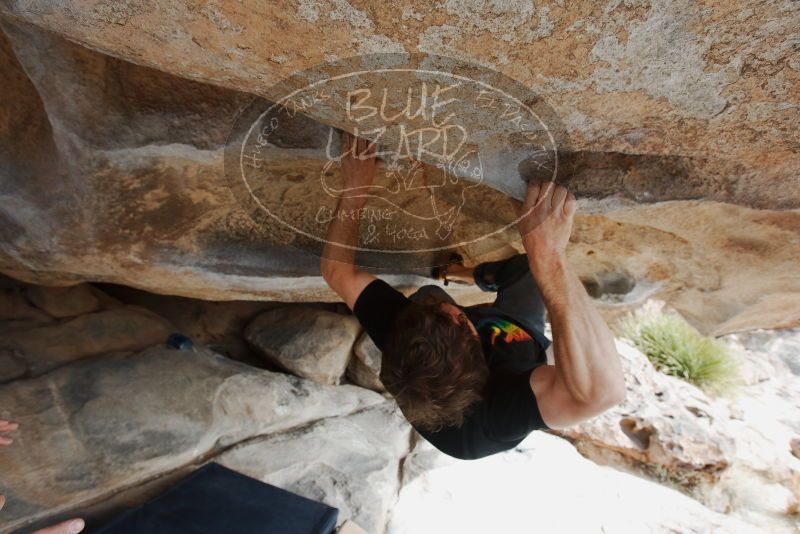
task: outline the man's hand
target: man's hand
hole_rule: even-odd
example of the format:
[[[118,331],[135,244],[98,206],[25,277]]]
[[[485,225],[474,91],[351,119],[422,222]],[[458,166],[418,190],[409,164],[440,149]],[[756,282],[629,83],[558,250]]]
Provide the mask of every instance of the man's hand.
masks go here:
[[[70,519],[49,527],[35,531],[31,534],[76,534],[82,531],[85,525],[83,519]],[[0,420],[0,433],[10,432],[18,429],[18,424],[4,420]],[[0,436],[0,445],[10,445],[13,441],[12,439]],[[5,504],[5,497],[0,494],[0,512]]]
[[[0,420],[0,434],[10,432],[18,429],[18,425],[19,424],[4,420]],[[13,441],[13,439],[0,435],[0,445],[10,445]]]
[[[546,265],[563,260],[572,227],[573,219],[576,209],[575,196],[564,187],[553,182],[529,182],[524,203],[514,202],[520,220],[517,224],[525,248],[531,261],[539,265]]]
[[[594,416],[625,400],[626,390],[620,358],[616,351],[613,336],[605,322],[593,305],[581,282],[568,265],[565,252],[569,239],[576,207],[575,197],[562,186],[547,182],[530,182],[523,204],[516,203],[517,213],[521,217],[518,226],[528,257],[529,266],[546,306],[552,328],[554,365],[539,366],[531,374],[531,386],[537,398],[542,418],[550,428],[564,428]]]
[[[369,187],[373,182],[376,172],[375,143],[365,139],[357,138],[347,132],[342,132],[341,140],[342,152],[341,163],[344,180],[345,195],[359,194],[358,189]]]

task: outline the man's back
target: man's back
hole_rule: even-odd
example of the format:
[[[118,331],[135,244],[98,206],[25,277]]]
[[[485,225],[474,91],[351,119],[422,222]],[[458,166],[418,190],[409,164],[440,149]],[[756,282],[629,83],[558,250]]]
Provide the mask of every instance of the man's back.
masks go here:
[[[547,427],[541,417],[536,399],[529,382],[530,372],[538,365],[546,364],[545,350],[549,342],[542,333],[527,328],[504,310],[494,306],[478,306],[461,308],[477,329],[489,374],[481,400],[472,405],[461,426],[447,426],[435,432],[414,426],[420,435],[442,452],[461,459],[475,459],[513,448],[533,430]],[[455,304],[451,297],[438,286],[426,286],[408,298],[381,280],[376,280],[365,288],[355,304],[354,313],[378,347],[384,354],[391,329],[396,317],[408,303],[427,299]],[[512,283],[501,286],[499,294],[512,288],[515,281],[503,279]],[[524,289],[525,283],[515,289]]]

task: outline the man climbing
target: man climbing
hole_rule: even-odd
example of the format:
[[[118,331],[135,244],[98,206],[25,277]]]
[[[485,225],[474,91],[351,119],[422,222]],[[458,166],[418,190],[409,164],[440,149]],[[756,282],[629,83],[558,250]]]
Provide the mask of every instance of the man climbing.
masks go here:
[[[535,429],[567,427],[597,415],[625,400],[625,385],[620,359],[615,349],[614,338],[580,282],[566,262],[565,253],[575,210],[575,197],[563,187],[550,182],[530,183],[523,203],[512,201],[521,217],[517,225],[526,252],[503,261],[480,264],[473,270],[456,263],[439,270],[438,275],[473,282],[484,291],[497,291],[493,305],[461,307],[437,285],[424,286],[408,299],[384,281],[355,267],[358,218],[334,217],[330,224],[321,262],[322,275],[330,287],[344,300],[383,354],[380,378],[411,425],[434,446],[446,454],[463,459],[475,459],[513,448]],[[363,208],[365,200],[358,197],[358,189],[371,185],[376,171],[375,145],[345,133],[342,137],[342,167],[346,191],[339,199],[338,209],[347,212]],[[553,344],[544,336],[545,310],[549,313],[553,336]]]

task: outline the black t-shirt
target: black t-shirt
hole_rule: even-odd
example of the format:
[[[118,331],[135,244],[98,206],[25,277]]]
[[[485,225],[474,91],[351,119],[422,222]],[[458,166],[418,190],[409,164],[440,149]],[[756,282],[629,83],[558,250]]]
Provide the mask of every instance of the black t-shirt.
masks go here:
[[[531,371],[539,365],[546,364],[545,350],[550,343],[542,333],[527,331],[512,318],[494,307],[475,306],[461,308],[478,330],[490,373],[482,399],[460,427],[446,427],[435,433],[415,429],[440,451],[460,459],[475,459],[514,448],[533,430],[548,428],[542,419],[538,404],[529,382]],[[409,299],[382,280],[378,279],[369,284],[359,296],[354,306],[354,313],[376,346],[383,351],[395,318],[402,308],[409,303]]]

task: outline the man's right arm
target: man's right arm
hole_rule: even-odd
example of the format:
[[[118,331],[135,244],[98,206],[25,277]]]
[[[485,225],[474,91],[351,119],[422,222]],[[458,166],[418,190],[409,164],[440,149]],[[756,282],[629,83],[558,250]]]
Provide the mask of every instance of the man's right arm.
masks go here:
[[[530,382],[537,400],[543,420],[551,428],[567,427],[594,416],[625,400],[625,384],[620,358],[616,350],[613,336],[605,322],[593,305],[583,285],[567,263],[565,253],[575,210],[575,197],[565,189],[550,182],[530,184],[521,213],[526,213],[519,225],[530,268],[540,290],[549,314],[553,335],[553,349],[555,365],[541,365],[531,373]]]

